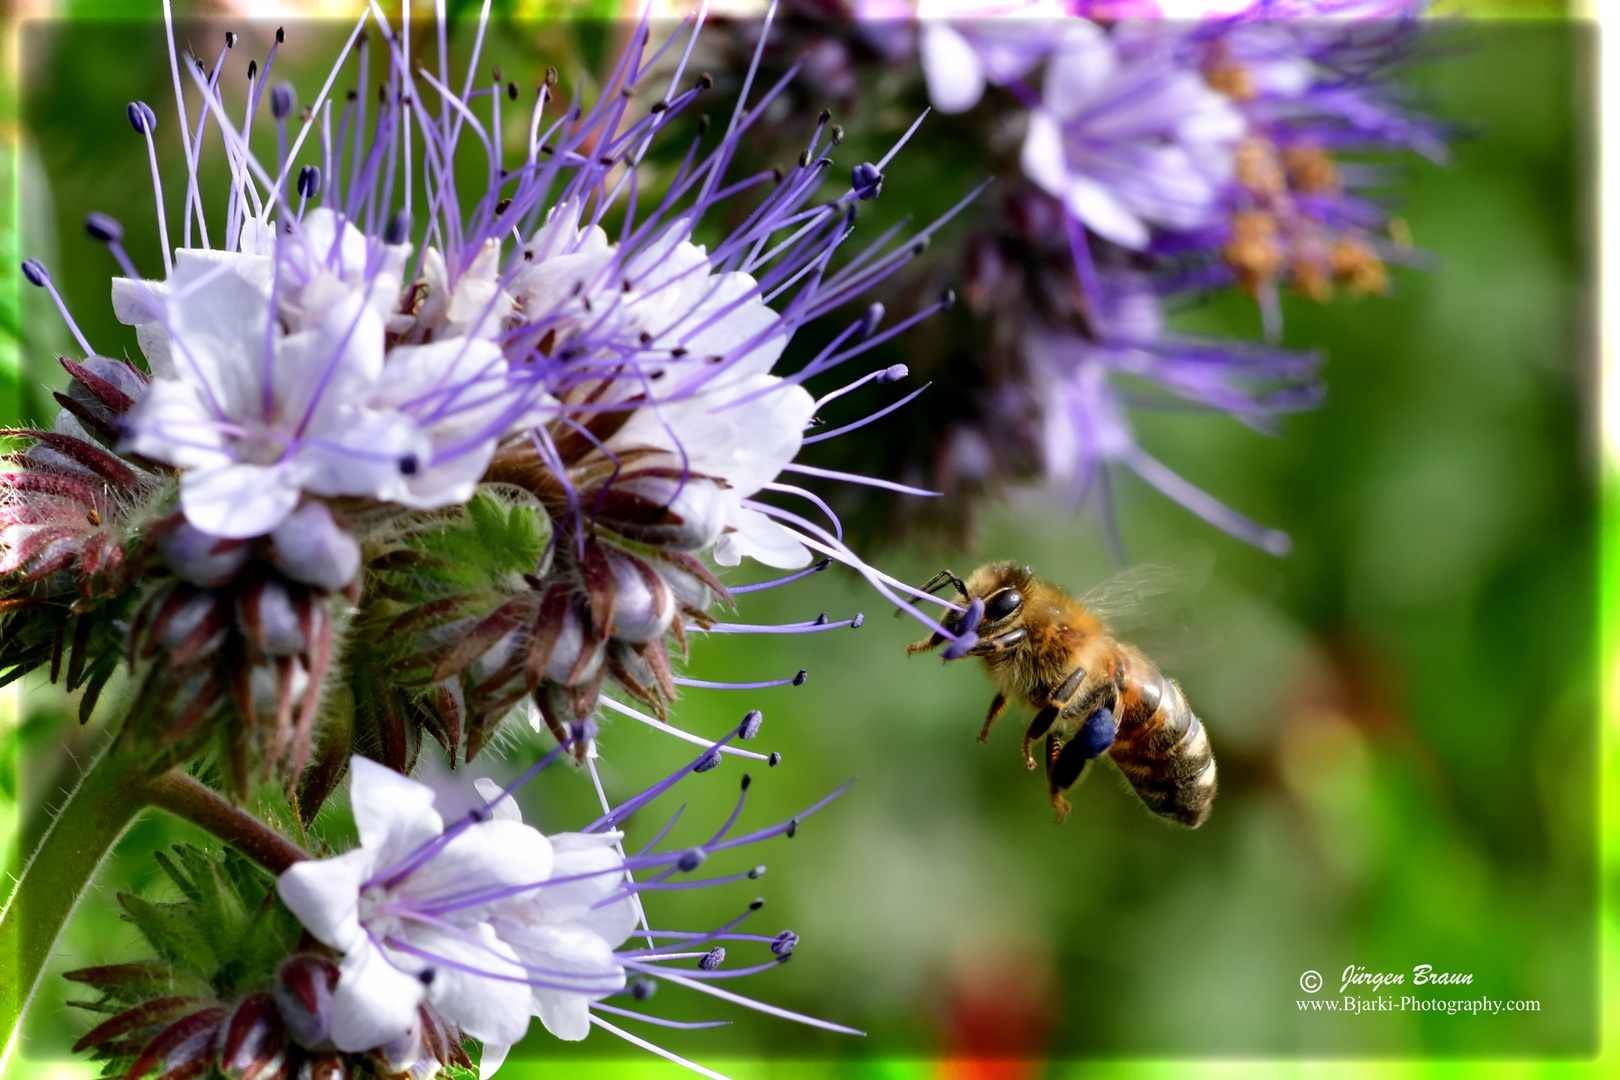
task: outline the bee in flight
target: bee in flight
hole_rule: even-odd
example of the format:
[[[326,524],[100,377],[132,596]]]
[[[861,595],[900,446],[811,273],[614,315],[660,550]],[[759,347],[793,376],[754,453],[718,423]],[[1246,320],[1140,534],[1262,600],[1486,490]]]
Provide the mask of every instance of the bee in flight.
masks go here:
[[[976,630],[977,640],[955,655],[947,649],[946,661],[972,655],[982,658],[997,689],[979,738],[982,743],[1011,698],[1037,710],[1021,744],[1028,769],[1036,768],[1033,744],[1045,737],[1044,760],[1052,804],[1061,823],[1071,810],[1062,793],[1080,780],[1094,760],[1107,752],[1148,808],[1191,829],[1203,823],[1216,790],[1216,768],[1208,737],[1178,685],[1141,652],[1113,638],[1101,614],[1105,604],[1079,600],[1011,562],[981,565],[965,581],[946,569],[922,587],[928,593],[950,583],[968,606],[966,611],[946,611],[940,624],[953,634]],[[938,632],[908,647],[908,654],[938,647],[949,640]]]

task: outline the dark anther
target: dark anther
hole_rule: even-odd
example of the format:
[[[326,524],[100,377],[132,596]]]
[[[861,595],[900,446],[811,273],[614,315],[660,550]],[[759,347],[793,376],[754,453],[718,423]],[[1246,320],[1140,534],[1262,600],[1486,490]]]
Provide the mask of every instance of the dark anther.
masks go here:
[[[857,613],[850,624],[852,629],[858,629],[864,624],[864,613]]]
[[[831,116],[830,109],[824,108],[819,115],[817,124],[824,125],[829,121]]]
[[[701,139],[708,133],[711,122],[709,115],[702,115],[699,120],[697,130],[698,137]]]
[[[768,767],[774,767],[780,763],[781,759],[781,753],[773,751],[769,756],[768,761]]]
[[[275,39],[278,44],[285,42],[285,34],[284,27],[278,27],[275,33]]]
[[[385,229],[384,236],[385,243],[392,245],[402,244],[409,239],[412,229],[412,215],[402,208],[392,215]]]
[[[551,87],[556,86],[559,80],[557,69],[548,65],[544,79],[544,85]]]
[[[227,31],[225,34],[225,40],[228,49],[233,48],[237,40],[237,35],[231,31]]]
[[[704,971],[715,971],[720,967],[726,957],[726,950],[722,947],[717,946],[711,950],[699,960],[699,968]]]
[[[519,88],[515,82],[509,82],[507,85],[507,95],[510,101],[517,101],[519,96]]]
[[[826,625],[829,621],[829,617],[828,613],[824,612],[818,616],[814,622],[814,625]]]
[[[629,986],[629,992],[636,1001],[645,1001],[655,995],[657,985],[654,980],[643,978],[639,978],[632,981]]]
[[[625,278],[621,283],[622,292],[627,293],[631,292],[633,288],[632,282],[629,278]]]
[[[387,104],[387,86],[384,84],[379,84],[378,89],[378,100],[379,104]]]
[[[710,73],[704,72],[699,77],[696,84],[699,89],[706,91],[713,88],[715,80]]]
[[[256,78],[257,74],[257,65],[256,60],[250,60],[247,72],[247,77],[250,82]]]
[[[776,937],[770,947],[772,952],[776,955],[784,958],[791,955],[794,949],[799,942],[799,937],[791,931],[785,930]]]
[[[44,265],[38,259],[30,258],[22,261],[21,266],[22,273],[31,284],[43,288],[50,280],[50,276]]]
[[[611,167],[615,164],[615,160],[612,156],[604,155],[598,159],[598,164],[599,164],[605,167]]]
[[[346,101],[353,102],[358,99],[358,95],[357,90],[351,88],[351,89],[346,92]]]
[[[741,783],[741,792],[747,792],[751,786],[752,780],[751,775],[745,773],[742,778]]]
[[[678,359],[688,355],[688,350],[683,347],[677,347],[670,350],[671,357]]]
[[[424,986],[431,986],[436,977],[436,970],[431,967],[427,967],[418,973],[417,978]]]
[[[125,112],[131,125],[137,133],[148,134],[155,131],[156,117],[149,105],[141,101],[130,102]]]
[[[884,177],[872,163],[863,163],[854,167],[851,176],[851,185],[858,198],[864,202],[880,196]]]
[[[495,206],[495,213],[498,215],[502,214],[512,205],[512,198],[506,198],[498,201]]]
[[[321,188],[321,172],[318,166],[306,165],[300,171],[296,186],[297,193],[307,199],[313,199],[319,192]]]
[[[711,749],[697,761],[692,770],[698,773],[707,772],[719,765],[721,758],[720,752],[716,749]]]
[[[503,70],[498,64],[492,67],[492,83],[499,84],[504,81],[504,74]]]
[[[398,463],[399,470],[403,475],[412,476],[417,474],[419,467],[419,462],[415,454],[408,454],[399,458]]]
[[[572,296],[578,296],[583,292],[584,284],[582,280],[574,283],[569,294]]]
[[[798,161],[799,168],[803,169],[808,167],[809,161],[809,149],[801,151]]]
[[[667,110],[668,106],[667,102],[660,100],[652,105],[649,110],[650,114],[657,115]]]
[[[797,686],[803,685],[807,678],[807,670],[801,669],[796,675],[792,681],[792,685]]]
[[[639,335],[639,343],[644,347],[649,346],[653,339],[651,333],[643,330]]]
[[[785,174],[783,170],[779,167],[773,167],[771,171],[772,176],[775,183],[779,184],[784,180]]]
[[[922,235],[913,244],[911,250],[912,255],[916,256],[920,255],[926,251],[930,245],[930,237],[927,235]]]
[[[748,873],[748,878],[752,880],[757,880],[763,877],[767,869],[765,865],[760,865],[751,869]]]
[[[830,131],[830,137],[832,145],[837,145],[841,143],[844,137],[844,131],[841,125],[833,125]]]
[[[794,818],[789,821],[785,829],[785,835],[790,839],[794,837],[798,829],[798,819]]]
[[[113,243],[122,241],[124,231],[120,223],[110,216],[99,212],[90,212],[85,219],[86,233],[93,239],[103,243]]]
[[[706,860],[706,853],[700,848],[694,848],[682,854],[677,862],[677,868],[683,872],[691,872],[701,865]]]
[[[474,807],[468,811],[467,818],[474,823],[482,823],[491,820],[491,813],[489,807]]]
[[[739,739],[750,740],[757,736],[761,728],[763,721],[762,711],[757,710],[750,710],[743,718],[739,731]]]
[[[828,558],[825,558],[817,563],[811,572],[820,572],[830,567],[832,559]]]
[[[940,303],[943,310],[948,311],[952,310],[955,306],[956,302],[956,292],[952,289],[946,288],[941,295]]]
[[[762,908],[765,904],[765,900],[762,898],[757,898],[750,903],[749,908],[750,912],[756,912]]]

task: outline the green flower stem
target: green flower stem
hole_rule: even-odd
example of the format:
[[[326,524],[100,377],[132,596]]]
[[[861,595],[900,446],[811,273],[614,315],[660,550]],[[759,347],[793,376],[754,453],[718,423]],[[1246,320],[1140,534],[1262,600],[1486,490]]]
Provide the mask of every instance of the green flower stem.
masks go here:
[[[114,740],[82,777],[22,871],[8,904],[0,915],[0,1068],[14,1051],[22,1015],[36,989],[47,960],[60,933],[102,862],[148,801],[148,778],[139,755],[131,752],[121,740]]]
[[[141,751],[116,738],[79,781],[23,869],[8,904],[0,915],[0,1069],[4,1068],[16,1046],[21,1020],[59,935],[102,862],[144,808],[155,805],[196,824],[277,874],[308,855],[304,850],[243,809],[236,806],[177,767],[156,777],[148,776]]]
[[[149,782],[148,789],[150,802],[203,828],[278,875],[297,861],[309,858],[308,853],[250,813],[233,804],[177,767]]]

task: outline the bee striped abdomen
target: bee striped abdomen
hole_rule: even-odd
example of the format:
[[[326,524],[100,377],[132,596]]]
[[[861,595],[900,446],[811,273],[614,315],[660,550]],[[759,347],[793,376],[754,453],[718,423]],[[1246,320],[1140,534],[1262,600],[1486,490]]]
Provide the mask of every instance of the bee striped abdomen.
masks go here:
[[[1128,654],[1118,708],[1119,729],[1110,754],[1149,809],[1195,829],[1207,816],[1216,788],[1215,762],[1207,734],[1175,681],[1165,678],[1151,662],[1137,654]]]

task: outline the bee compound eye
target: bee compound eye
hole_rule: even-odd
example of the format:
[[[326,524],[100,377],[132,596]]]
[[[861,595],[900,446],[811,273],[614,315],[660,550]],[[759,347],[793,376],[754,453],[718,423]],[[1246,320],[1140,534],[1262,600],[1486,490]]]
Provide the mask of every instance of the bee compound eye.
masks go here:
[[[1019,611],[1024,604],[1024,596],[1015,588],[1005,588],[993,595],[986,603],[984,617],[987,622],[997,622]]]

